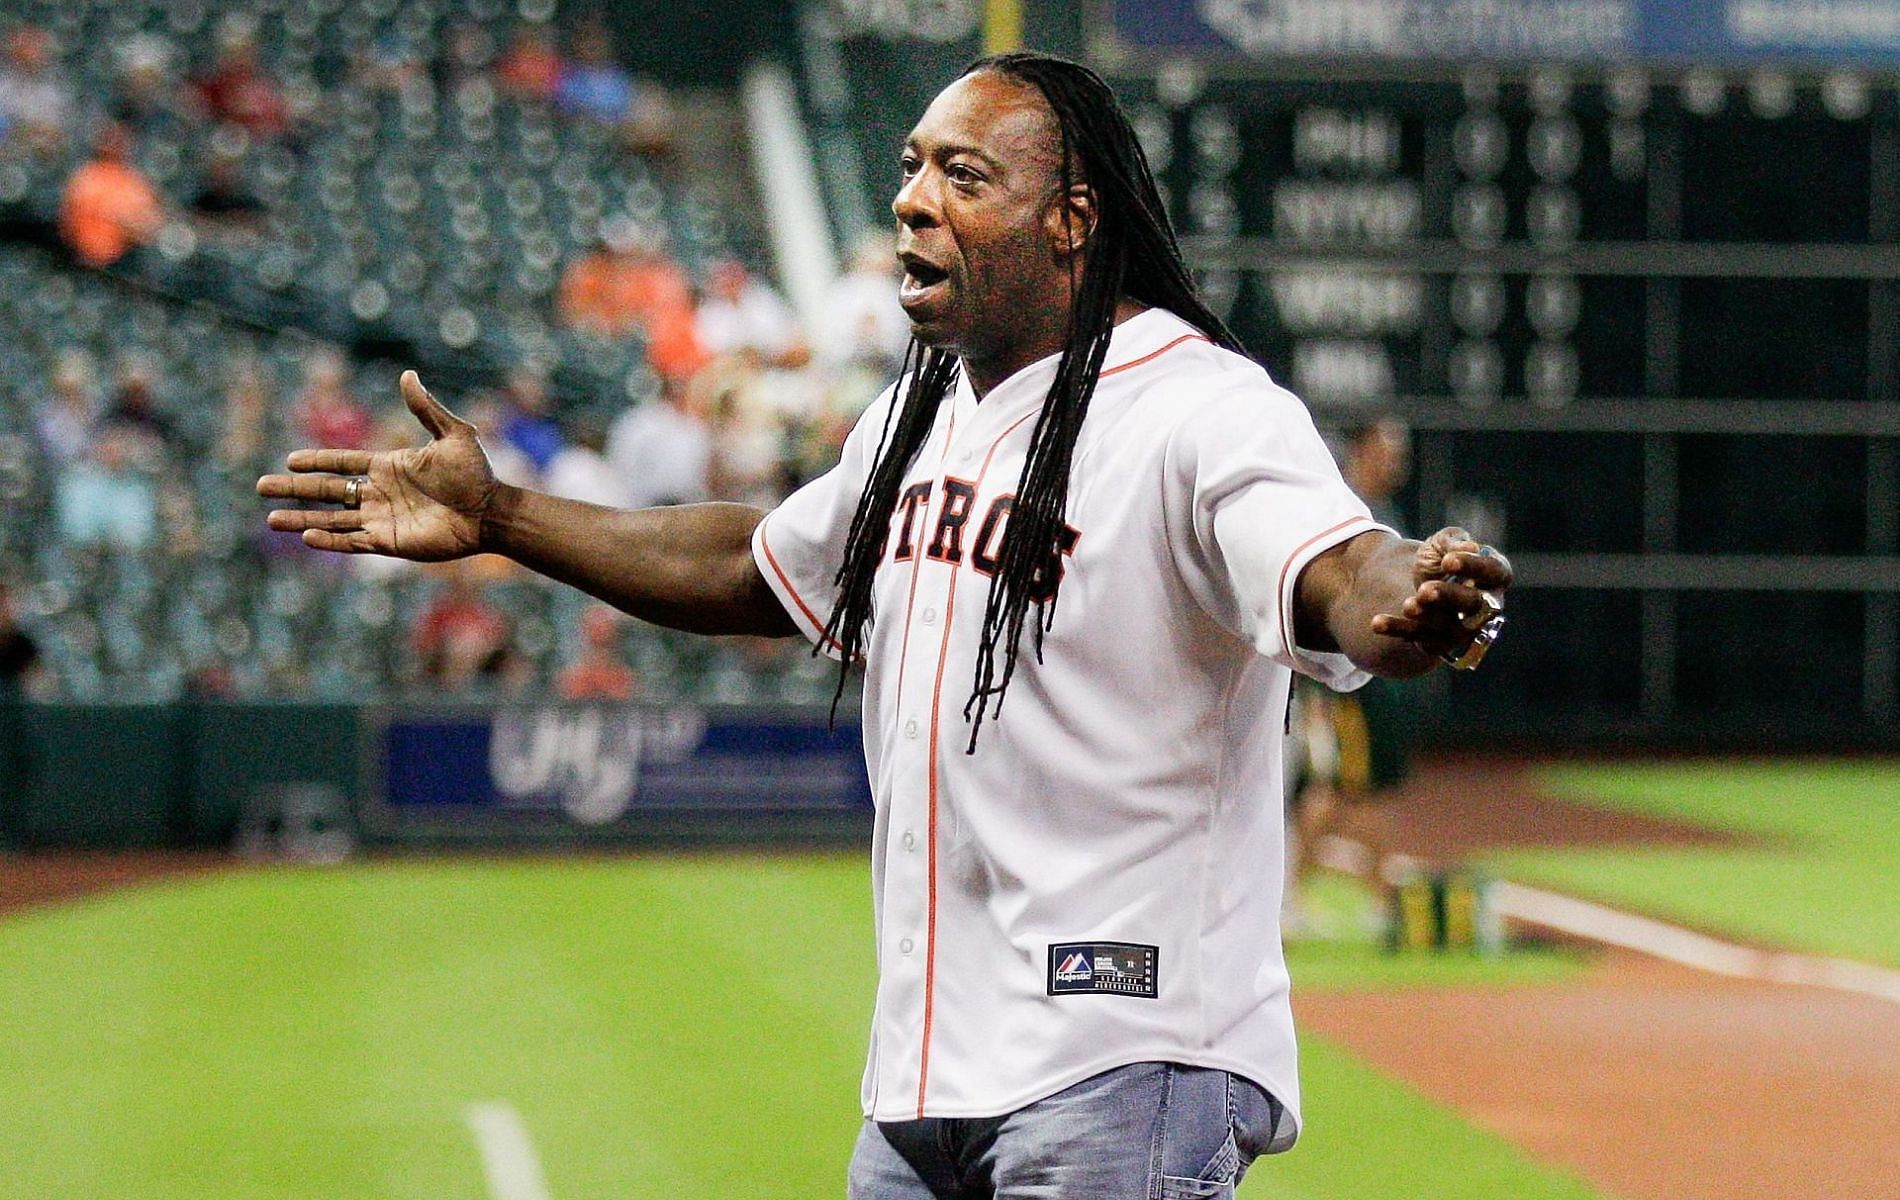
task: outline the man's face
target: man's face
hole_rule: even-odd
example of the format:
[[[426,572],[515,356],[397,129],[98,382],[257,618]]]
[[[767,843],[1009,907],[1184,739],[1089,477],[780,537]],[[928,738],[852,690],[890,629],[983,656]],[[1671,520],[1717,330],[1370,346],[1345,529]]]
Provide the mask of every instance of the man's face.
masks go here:
[[[1068,258],[1058,253],[1052,229],[1060,185],[1060,139],[1053,115],[1037,88],[991,71],[962,77],[939,94],[910,135],[901,157],[902,185],[892,205],[899,223],[896,252],[906,271],[898,295],[919,342],[984,362],[1021,358],[1018,367],[1056,348],[1041,345],[1050,326],[1066,330],[1070,280]]]

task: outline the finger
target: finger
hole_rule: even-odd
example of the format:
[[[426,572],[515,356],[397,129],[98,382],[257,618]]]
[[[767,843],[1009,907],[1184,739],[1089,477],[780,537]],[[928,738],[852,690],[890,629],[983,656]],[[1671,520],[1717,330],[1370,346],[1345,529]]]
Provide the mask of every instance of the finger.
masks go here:
[[[260,496],[276,499],[291,499],[326,503],[341,504],[347,500],[348,478],[334,475],[301,474],[297,475],[266,475],[258,480],[257,489]]]
[[[1421,611],[1444,611],[1456,614],[1465,614],[1485,606],[1481,588],[1468,584],[1447,579],[1430,581],[1420,586],[1415,596]]]
[[[1469,540],[1469,534],[1461,528],[1453,526],[1438,530],[1423,541],[1418,552],[1416,568],[1417,577],[1421,580],[1448,573],[1444,565],[1446,557],[1458,552],[1475,552],[1478,548],[1477,544]]]
[[[1507,557],[1490,547],[1481,546],[1469,551],[1461,551],[1449,554],[1442,563],[1447,572],[1461,577],[1486,590],[1500,590],[1510,587],[1514,580],[1514,572]]]
[[[1415,619],[1439,619],[1448,614],[1454,617],[1458,611],[1453,600],[1447,593],[1447,589],[1458,586],[1441,580],[1433,580],[1421,585],[1418,590],[1404,599],[1399,608],[1400,614]]]
[[[1417,640],[1424,630],[1422,624],[1417,620],[1394,614],[1379,614],[1374,617],[1371,623],[1372,631],[1376,634],[1410,641]]]
[[[1458,599],[1448,589],[1432,596],[1416,595],[1407,598],[1396,614],[1386,614],[1401,623],[1396,634],[1434,651],[1467,642],[1473,634],[1478,613],[1488,619],[1489,610],[1482,600],[1483,593],[1468,588],[1472,606],[1465,609],[1458,607]]]
[[[1461,610],[1448,602],[1424,602],[1417,595],[1406,599],[1397,614],[1417,623],[1424,629],[1432,630],[1447,637],[1456,636],[1464,627],[1468,615],[1482,607],[1482,602],[1472,609]]]
[[[406,370],[401,377],[401,389],[405,403],[418,420],[433,437],[444,438],[469,424],[445,408],[425,387],[414,370]]]
[[[336,532],[349,532],[362,529],[362,516],[359,510],[337,509],[298,509],[294,510],[274,510],[267,514],[266,523],[269,529],[285,532],[299,532],[312,529]]]
[[[338,449],[303,449],[291,453],[286,460],[290,470],[300,472],[329,472],[344,475],[362,475],[369,473],[372,457],[369,451]]]
[[[1473,634],[1455,623],[1448,626],[1436,619],[1424,620],[1391,614],[1379,614],[1371,620],[1371,629],[1375,634],[1408,642],[1431,654],[1437,655],[1467,645],[1471,640]]]
[[[305,546],[320,550],[345,553],[364,553],[373,552],[374,548],[367,535],[360,531],[341,533],[315,529],[306,529],[301,536]]]

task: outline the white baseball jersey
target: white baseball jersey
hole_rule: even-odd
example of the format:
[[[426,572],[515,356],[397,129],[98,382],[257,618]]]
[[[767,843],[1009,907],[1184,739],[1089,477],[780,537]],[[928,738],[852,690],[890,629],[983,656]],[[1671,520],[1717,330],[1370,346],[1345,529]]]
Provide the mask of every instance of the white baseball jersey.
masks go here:
[[[1378,526],[1341,478],[1302,404],[1250,360],[1219,348],[1171,313],[1150,309],[1118,326],[1077,446],[1068,496],[1066,569],[1040,663],[1026,640],[1002,708],[987,719],[973,755],[966,717],[992,570],[1037,413],[1055,373],[1055,357],[1024,368],[979,402],[960,379],[906,477],[874,586],[875,620],[866,648],[864,738],[875,803],[873,878],[880,977],[863,1096],[866,1115],[881,1120],[1002,1115],[1109,1068],[1147,1060],[1232,1070],[1265,1088],[1299,1119],[1295,1045],[1278,924],[1283,871],[1282,736],[1292,670],[1344,689],[1366,678],[1344,658],[1295,647],[1291,612],[1296,579],[1315,554]],[[852,519],[895,389],[867,409],[834,470],[792,495],[757,527],[752,548],[763,575],[807,637],[821,640]]]

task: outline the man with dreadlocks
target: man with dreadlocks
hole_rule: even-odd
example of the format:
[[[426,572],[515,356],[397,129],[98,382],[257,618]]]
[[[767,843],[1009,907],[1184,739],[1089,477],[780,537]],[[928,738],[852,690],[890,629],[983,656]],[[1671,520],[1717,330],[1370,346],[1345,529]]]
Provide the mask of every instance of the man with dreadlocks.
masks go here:
[[[1299,401],[1275,385],[1196,296],[1138,143],[1107,85],[1085,68],[1039,54],[982,59],[936,98],[905,144],[895,211],[913,345],[898,382],[867,410],[834,469],[767,514],[731,504],[615,512],[496,483],[472,429],[404,374],[404,399],[435,439],[420,451],[299,451],[261,493],[346,507],[273,511],[268,521],[319,548],[436,559],[496,550],[650,621],[710,633],[798,634],[865,673],[864,737],[876,804],[872,874],[880,980],[850,1193],[857,1200],[1226,1197],[1253,1158],[1291,1145],[1299,1124],[1294,1039],[1277,924],[1283,880],[1280,742],[1293,672],[1348,689],[1372,674],[1417,676],[1441,660],[1472,667],[1498,632],[1509,564],[1453,528],[1414,543],[1377,524],[1344,484]]]

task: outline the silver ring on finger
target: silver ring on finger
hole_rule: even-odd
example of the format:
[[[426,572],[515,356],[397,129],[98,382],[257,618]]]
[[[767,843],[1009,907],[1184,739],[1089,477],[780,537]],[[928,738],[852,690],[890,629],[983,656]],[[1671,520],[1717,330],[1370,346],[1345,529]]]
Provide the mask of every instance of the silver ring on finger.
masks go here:
[[[342,505],[347,509],[356,509],[360,507],[362,488],[366,478],[362,476],[352,476],[345,481]]]

